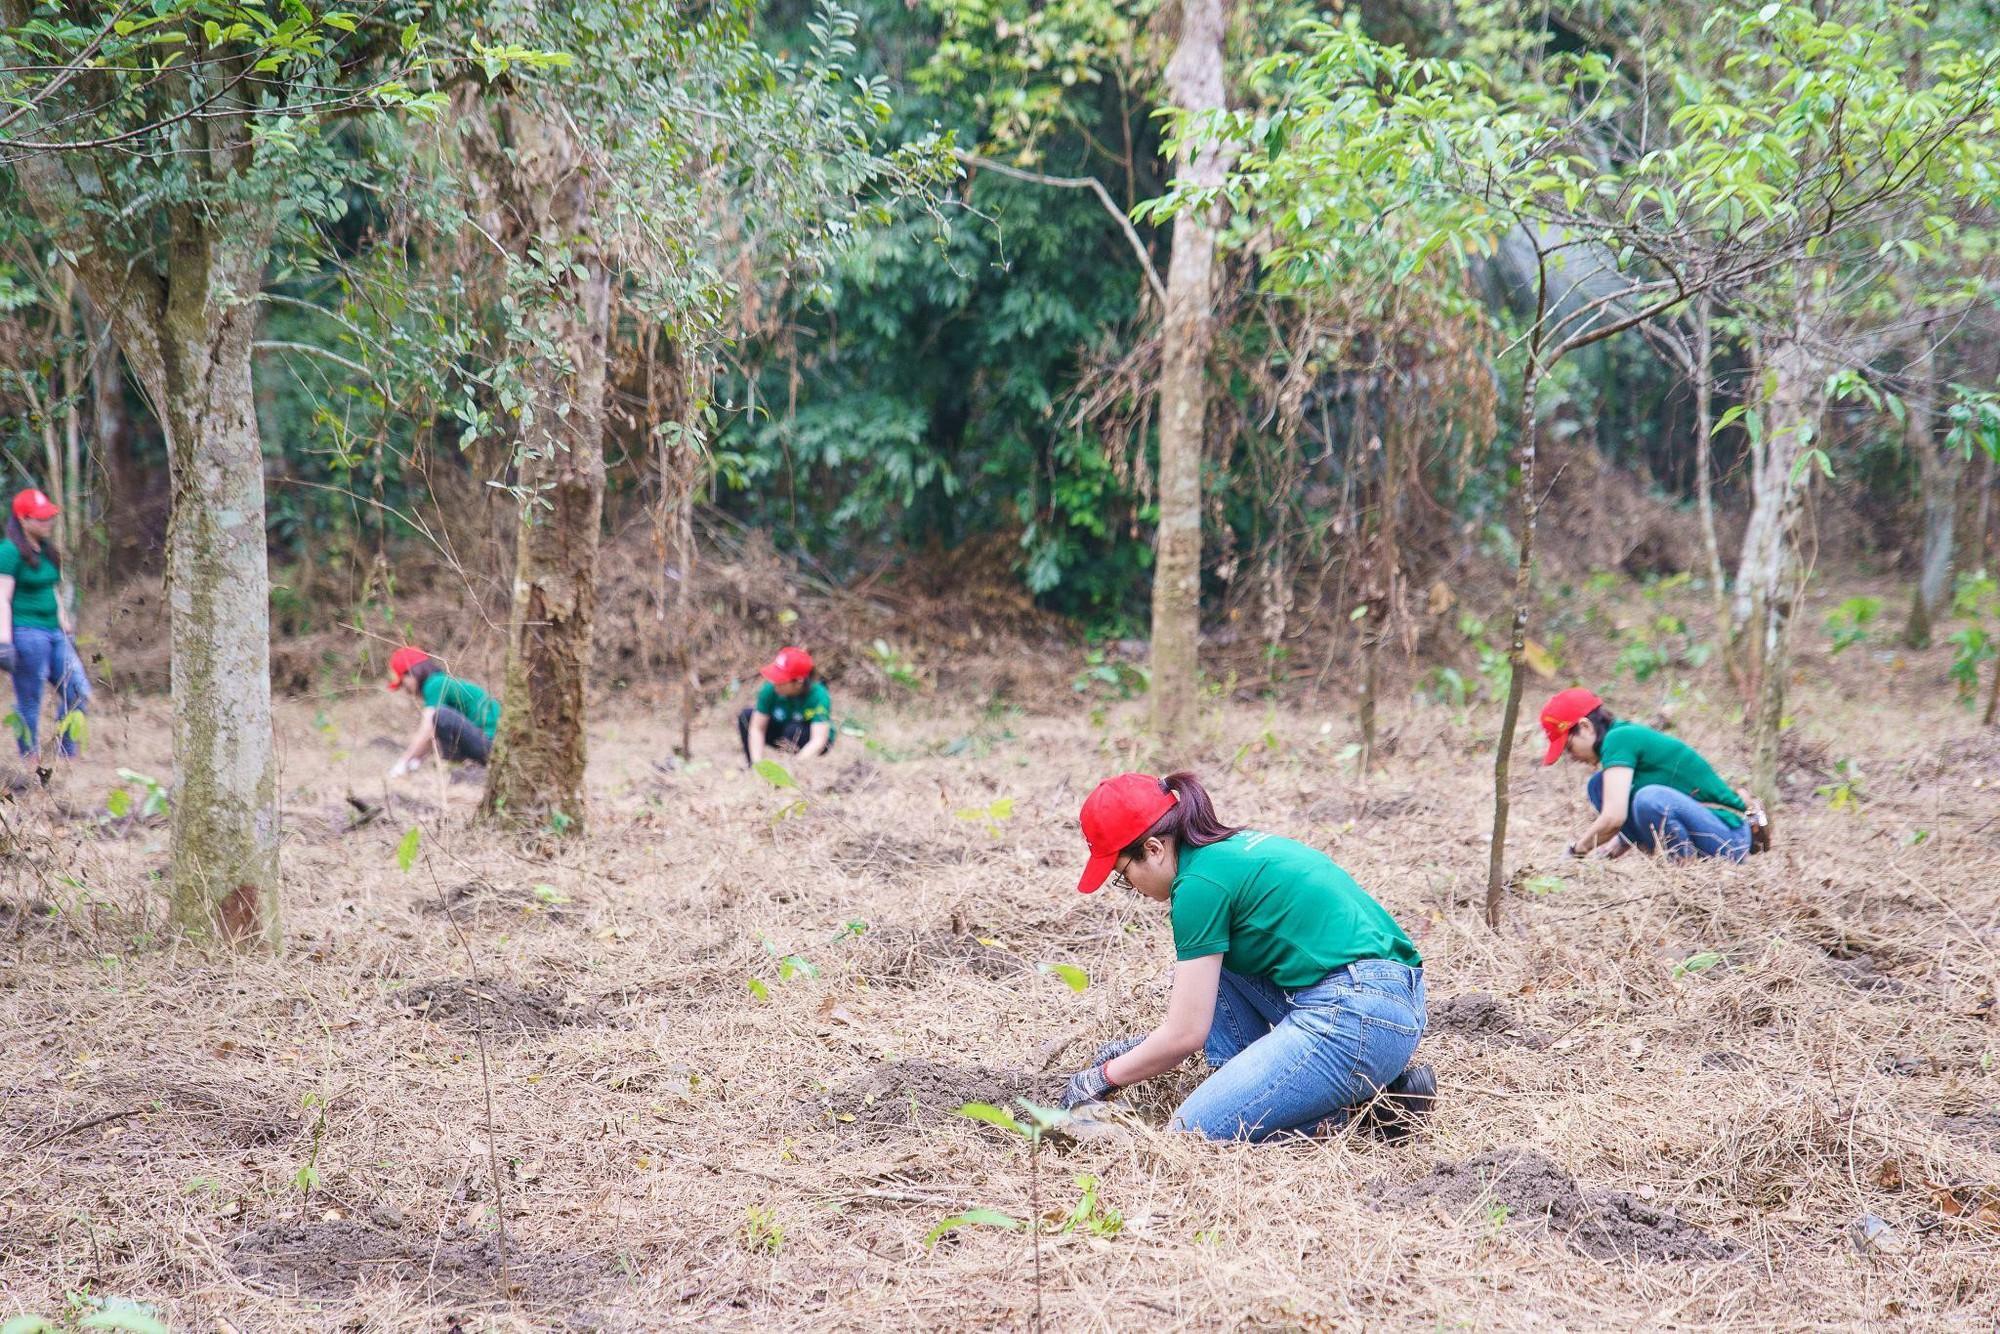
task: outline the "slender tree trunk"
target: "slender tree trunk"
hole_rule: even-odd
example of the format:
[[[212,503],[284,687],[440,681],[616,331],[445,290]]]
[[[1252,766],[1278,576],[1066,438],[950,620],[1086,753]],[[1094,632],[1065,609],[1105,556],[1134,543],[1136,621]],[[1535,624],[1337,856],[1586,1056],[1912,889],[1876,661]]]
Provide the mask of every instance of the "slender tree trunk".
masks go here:
[[[591,237],[595,199],[592,171],[562,123],[523,103],[508,103],[497,109],[497,137],[475,145],[474,157],[503,226],[522,310],[512,352],[522,371],[525,404],[521,418],[516,565],[500,726],[481,808],[481,818],[512,827],[581,830],[585,819],[586,703],[605,479],[603,440],[611,296],[611,268]]]
[[[1485,907],[1487,925],[1492,929],[1498,929],[1505,881],[1504,860],[1510,805],[1511,758],[1514,750],[1524,684],[1524,657],[1539,503],[1536,472],[1538,437],[1537,402],[1542,371],[1539,344],[1530,344],[1524,375],[1521,406],[1519,459],[1522,517],[1515,585],[1508,688],[1495,750],[1494,769],[1494,817],[1489,849],[1489,867]],[[1538,311],[1537,337],[1542,319]]]
[[[91,451],[94,455],[102,486],[100,496],[108,563],[115,566],[122,554],[135,549],[142,543],[136,520],[144,493],[142,473],[133,452],[133,427],[126,410],[123,361],[112,329],[86,300],[83,325],[89,342],[90,418]]]
[[[1948,601],[1960,483],[1966,467],[1961,452],[1945,444],[1934,428],[1937,382],[1932,327],[1928,321],[1918,328],[1909,348],[1904,374],[1908,387],[1903,399],[1905,410],[1903,426],[1905,446],[1918,463],[1924,522],[1919,575],[1903,637],[1908,648],[1924,648],[1931,642],[1933,621],[1944,609]]]
[[[1728,590],[1719,547],[1713,504],[1713,299],[1705,293],[1693,302],[1694,339],[1694,387],[1696,418],[1696,493],[1703,544],[1709,572],[1710,592],[1716,633],[1723,636],[1727,627]]]
[[[1728,649],[1743,689],[1746,707],[1757,715],[1769,648],[1770,606],[1793,596],[1796,530],[1814,468],[1804,460],[1817,441],[1824,409],[1824,365],[1814,350],[1819,337],[1810,275],[1800,276],[1788,325],[1768,343],[1763,360],[1765,384],[1753,387],[1766,400],[1760,428],[1753,432],[1751,480],[1752,505],[1731,597]]]
[[[1154,741],[1160,747],[1183,746],[1197,718],[1200,617],[1202,470],[1207,400],[1206,364],[1214,333],[1210,306],[1214,284],[1216,219],[1188,212],[1175,219],[1162,332],[1157,529],[1152,607],[1151,682]],[[1223,53],[1228,0],[1182,0],[1180,38],[1165,75],[1173,105],[1192,114],[1225,108]],[[1176,164],[1179,176],[1199,185],[1220,185],[1228,166],[1225,154],[1213,149]]]

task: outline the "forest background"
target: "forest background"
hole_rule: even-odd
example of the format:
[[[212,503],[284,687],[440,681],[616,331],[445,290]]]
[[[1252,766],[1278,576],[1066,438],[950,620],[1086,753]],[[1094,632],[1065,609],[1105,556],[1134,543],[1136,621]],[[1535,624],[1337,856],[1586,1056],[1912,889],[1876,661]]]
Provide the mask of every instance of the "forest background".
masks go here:
[[[1273,691],[1344,668],[1368,754],[1385,677],[1443,699],[1504,698],[1511,737],[1525,673],[1560,675],[1562,635],[1530,629],[1536,529],[1559,587],[1625,574],[1705,589],[1714,625],[1661,616],[1632,632],[1619,661],[1638,682],[1721,649],[1757,737],[1756,789],[1772,801],[1792,616],[1815,565],[1832,558],[1913,580],[1908,600],[1849,599],[1829,634],[1951,640],[1968,701],[1996,644],[1990,616],[1995,409],[1993,16],[1985,5],[1606,5],[1005,3],[390,6],[361,12],[161,0],[141,15],[60,5],[10,8],[4,452],[8,486],[42,485],[66,508],[59,536],[84,603],[122,615],[94,657],[113,679],[176,683],[175,883],[184,927],[275,932],[275,835],[251,817],[269,806],[269,645],[288,688],[366,679],[404,638],[496,670],[504,616],[506,718],[484,810],[507,823],[581,822],[584,712],[600,610],[636,628],[614,660],[681,683],[683,726],[731,681],[700,650],[699,549],[774,553],[826,587],[927,598],[984,622],[1065,620],[1087,643],[1084,680],[1154,698],[1157,736],[1190,725],[1199,632],[1212,686]],[[130,592],[165,567],[173,597],[172,671],[147,656]],[[1508,747],[1500,747],[1490,893],[1502,880]],[[782,640],[790,613],[735,600],[736,619]],[[892,675],[902,650],[878,639],[865,649]],[[599,576],[601,535],[627,575]]]

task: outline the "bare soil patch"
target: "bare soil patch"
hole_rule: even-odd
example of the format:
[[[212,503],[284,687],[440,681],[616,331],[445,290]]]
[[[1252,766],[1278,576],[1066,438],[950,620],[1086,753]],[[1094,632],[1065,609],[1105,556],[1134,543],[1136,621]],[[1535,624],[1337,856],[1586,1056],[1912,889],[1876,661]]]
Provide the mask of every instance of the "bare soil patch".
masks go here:
[[[393,1002],[418,1016],[464,1032],[484,1031],[504,1037],[522,1037],[544,1034],[573,1025],[603,1023],[603,1015],[593,1007],[570,1003],[550,993],[528,990],[506,980],[491,978],[478,980],[449,978],[409,985],[394,993]]]
[[[1519,1020],[1510,1009],[1489,993],[1473,992],[1448,997],[1428,1004],[1431,1031],[1452,1034],[1481,1044],[1541,1050],[1550,1043],[1549,1037]]]
[[[407,1286],[425,1301],[476,1302],[502,1297],[499,1243],[493,1233],[434,1232],[408,1225],[392,1211],[378,1211],[389,1226],[369,1218],[272,1222],[231,1239],[226,1246],[230,1265],[243,1280],[286,1295],[323,1299],[345,1299],[363,1287]],[[543,1309],[599,1294],[613,1273],[599,1258],[578,1254],[552,1254],[514,1248],[507,1251],[506,1276],[513,1298]],[[568,1328],[591,1327],[598,1322],[586,1321],[581,1325],[565,1322]]]
[[[953,1116],[968,1102],[1011,1107],[1017,1097],[1048,1104],[1059,1094],[1063,1080],[980,1065],[958,1066],[918,1058],[893,1059],[841,1081],[814,1103],[822,1117],[840,1125],[853,1125],[873,1130],[923,1130]]]
[[[1462,1223],[1487,1222],[1496,1227],[1535,1221],[1543,1223],[1577,1251],[1598,1260],[1703,1262],[1730,1259],[1740,1248],[1626,1191],[1580,1188],[1574,1178],[1541,1152],[1523,1147],[1487,1151],[1462,1161],[1438,1163],[1426,1176],[1408,1184],[1375,1183],[1375,1195],[1384,1202],[1405,1209],[1440,1209]]]
[[[944,972],[960,972],[986,979],[1006,978],[1031,971],[1031,966],[1019,956],[1003,948],[987,944],[971,933],[956,933],[948,929],[889,926],[872,928],[854,950],[853,966],[857,975],[873,986],[914,987]]]

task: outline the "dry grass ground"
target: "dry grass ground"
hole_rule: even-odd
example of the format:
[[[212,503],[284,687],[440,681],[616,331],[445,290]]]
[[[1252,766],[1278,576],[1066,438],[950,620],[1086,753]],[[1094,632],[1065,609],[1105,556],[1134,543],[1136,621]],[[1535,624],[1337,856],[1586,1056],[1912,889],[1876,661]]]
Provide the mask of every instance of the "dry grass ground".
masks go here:
[[[937,1220],[973,1206],[1031,1215],[1029,1158],[1006,1134],[951,1114],[962,1099],[1045,1093],[1100,1040],[1140,1030],[1161,1015],[1171,951],[1164,915],[1134,896],[1076,896],[1074,812],[1093,780],[1128,763],[1121,727],[1139,708],[982,714],[972,698],[836,698],[869,729],[803,774],[803,807],[733,764],[730,719],[706,719],[695,769],[659,771],[670,726],[627,698],[594,727],[590,832],[543,848],[470,831],[476,788],[423,776],[358,828],[349,793],[375,804],[408,705],[374,691],[283,709],[287,950],[276,960],[213,958],[156,940],[163,827],[101,817],[116,768],[168,772],[162,700],[103,700],[87,760],[9,805],[0,922],[0,1313],[62,1310],[68,1293],[139,1298],[186,1330],[766,1327],[1025,1328],[1039,1301],[1026,1234],[973,1226],[925,1247]],[[1353,1138],[1249,1148],[1190,1143],[1145,1128],[1119,1142],[1051,1146],[1038,1161],[1043,1212],[1065,1217],[1096,1177],[1098,1220],[1044,1236],[1039,1300],[1050,1328],[1625,1327],[1992,1324],[2000,1311],[2000,1230],[1973,1188],[2000,1186],[2000,733],[1980,734],[1942,688],[1943,652],[1893,662],[1861,650],[1803,659],[1780,849],[1743,866],[1563,865],[1559,849],[1580,820],[1579,771],[1522,771],[1511,861],[1554,875],[1512,894],[1498,935],[1480,921],[1491,715],[1414,702],[1391,711],[1389,752],[1365,782],[1338,758],[1352,734],[1348,713],[1231,704],[1217,740],[1194,755],[1225,815],[1324,846],[1409,925],[1426,957],[1443,1102],[1431,1132],[1403,1148]],[[1748,761],[1712,667],[1674,707],[1678,726],[1733,773]],[[1837,810],[1813,790],[1858,764],[1858,804]],[[1872,1213],[1895,1229],[1882,1248],[1858,1251],[1849,1226]],[[1145,1089],[1134,1110],[1157,1125],[1175,1090]],[[1642,717],[1661,692],[1625,683],[1615,700]],[[499,1286],[495,1212],[505,1209],[509,1294]],[[1077,994],[1038,963],[1075,964],[1091,981]],[[398,839],[422,826],[414,867],[397,869]],[[1010,797],[1005,819],[963,816]]]

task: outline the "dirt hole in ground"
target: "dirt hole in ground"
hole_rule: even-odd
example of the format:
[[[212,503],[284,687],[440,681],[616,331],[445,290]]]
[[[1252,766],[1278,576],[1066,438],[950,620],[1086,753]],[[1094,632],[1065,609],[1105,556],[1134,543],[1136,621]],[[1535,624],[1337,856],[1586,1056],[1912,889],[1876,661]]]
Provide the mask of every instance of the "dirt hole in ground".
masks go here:
[[[873,928],[858,942],[853,958],[857,973],[873,986],[916,986],[942,973],[961,973],[989,979],[1009,977],[1029,970],[1032,966],[1023,958],[1003,948],[987,944],[970,932],[958,933],[945,929],[922,929],[890,926]]]
[[[954,1066],[915,1058],[890,1060],[846,1079],[816,1101],[824,1119],[841,1126],[878,1130],[919,1128],[955,1118],[959,1108],[968,1102],[992,1104],[1018,1111],[1013,1100],[1024,1097],[1044,1105],[1053,1105],[1060,1092],[1061,1081],[1055,1077],[981,1066]]]
[[[523,988],[503,980],[443,979],[410,985],[397,992],[392,999],[399,1006],[429,1020],[463,1032],[478,1032],[483,1025],[489,1034],[507,1037],[543,1034],[566,1026],[603,1023],[603,1016],[592,1007]]]
[[[231,1267],[248,1282],[283,1293],[322,1299],[344,1299],[361,1287],[400,1283],[417,1285],[429,1300],[479,1301],[500,1298],[499,1248],[493,1235],[438,1235],[426,1229],[387,1228],[361,1218],[302,1222],[274,1222],[236,1237],[227,1244]],[[507,1248],[507,1278],[514,1298],[544,1306],[600,1292],[613,1272],[598,1258],[575,1254],[553,1255]]]
[[[576,918],[580,911],[567,895],[548,885],[521,885],[497,886],[483,879],[469,879],[444,889],[441,896],[434,893],[418,902],[418,911],[429,916],[443,917],[449,915],[483,924],[504,919],[538,919],[561,921]]]
[[[2000,1109],[1982,1112],[1939,1117],[1940,1127],[1947,1133],[1970,1141],[1994,1152],[2000,1152]]]
[[[1400,1209],[1443,1212],[1466,1224],[1489,1220],[1495,1226],[1540,1221],[1581,1253],[1600,1260],[1698,1262],[1728,1259],[1739,1253],[1739,1247],[1625,1191],[1581,1188],[1558,1164],[1533,1149],[1509,1148],[1489,1151],[1460,1162],[1442,1162],[1414,1183],[1376,1182],[1370,1187],[1376,1199]]]
[[[1473,992],[1449,997],[1428,1006],[1429,1026],[1433,1031],[1451,1034],[1490,1046],[1522,1047],[1537,1051],[1546,1048],[1551,1040],[1547,1035],[1521,1022],[1511,1010],[1489,993]]]

